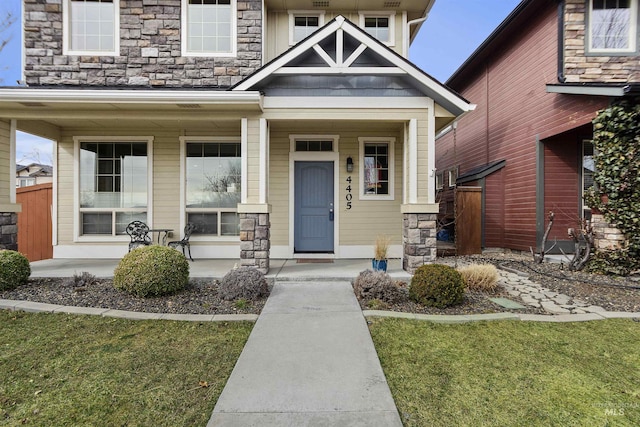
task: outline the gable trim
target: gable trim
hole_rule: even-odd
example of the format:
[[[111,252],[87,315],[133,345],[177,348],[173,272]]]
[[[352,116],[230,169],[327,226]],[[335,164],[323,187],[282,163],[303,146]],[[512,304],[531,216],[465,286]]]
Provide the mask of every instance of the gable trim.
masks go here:
[[[280,74],[399,74],[411,76],[426,92],[434,94],[440,104],[456,115],[472,110],[476,107],[462,97],[437,81],[410,62],[359,28],[342,16],[338,16],[301,42],[231,88],[230,91],[247,91],[271,75]],[[287,67],[286,65],[311,49],[315,50],[327,63],[328,67]],[[367,48],[393,65],[392,67],[350,67],[358,56],[364,52]],[[315,46],[335,32],[337,45],[336,60],[326,61],[325,55],[319,52],[320,49],[328,56],[324,50]],[[347,59],[347,63],[344,62],[342,47],[343,31],[362,44]],[[333,62],[337,65],[332,68]]]

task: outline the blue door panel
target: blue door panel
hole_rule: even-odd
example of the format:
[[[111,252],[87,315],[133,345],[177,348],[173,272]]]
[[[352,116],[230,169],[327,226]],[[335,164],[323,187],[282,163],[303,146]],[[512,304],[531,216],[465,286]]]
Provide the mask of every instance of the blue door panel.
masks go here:
[[[334,246],[333,202],[334,202],[333,162],[304,162],[295,162],[294,181],[295,212],[294,219],[294,240],[295,252],[334,252]]]

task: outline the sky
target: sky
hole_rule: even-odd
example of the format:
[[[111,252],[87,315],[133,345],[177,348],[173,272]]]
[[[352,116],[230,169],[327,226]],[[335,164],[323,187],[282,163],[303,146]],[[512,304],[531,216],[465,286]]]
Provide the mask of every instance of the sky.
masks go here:
[[[521,0],[437,0],[428,17],[422,26],[410,49],[410,60],[427,73],[444,83],[508,15],[518,4]],[[15,86],[21,78],[21,43],[20,18],[11,29],[0,34],[1,40],[11,36],[11,40],[0,53],[0,86]],[[40,161],[46,163],[50,163],[52,149],[50,142],[37,137],[19,132],[17,136],[17,161],[22,164]],[[0,0],[0,16],[5,16],[8,10],[18,17],[21,11],[21,0]]]

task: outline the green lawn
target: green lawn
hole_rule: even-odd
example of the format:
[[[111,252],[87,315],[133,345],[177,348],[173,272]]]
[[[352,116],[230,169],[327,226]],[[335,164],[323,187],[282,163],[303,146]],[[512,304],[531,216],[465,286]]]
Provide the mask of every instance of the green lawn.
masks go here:
[[[205,426],[252,328],[253,323],[231,323],[156,321],[141,321],[58,314],[34,314],[0,310],[0,425],[53,425],[150,426]]]
[[[446,325],[396,319],[375,319],[370,328],[386,376],[403,421],[408,426],[640,426],[640,323],[629,320],[615,320],[575,323],[546,323],[507,321]]]

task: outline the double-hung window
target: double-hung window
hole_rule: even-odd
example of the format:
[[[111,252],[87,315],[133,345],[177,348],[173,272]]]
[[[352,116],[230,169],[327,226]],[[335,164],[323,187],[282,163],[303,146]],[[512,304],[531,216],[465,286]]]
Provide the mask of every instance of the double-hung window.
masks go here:
[[[241,201],[241,142],[227,141],[222,142],[212,141],[193,141],[183,140],[185,157],[184,161],[185,177],[185,208],[186,222],[196,224],[194,235],[221,236],[239,236],[239,221],[237,211],[237,206]]]
[[[589,10],[588,20],[589,24],[588,27],[589,35],[588,52],[593,53],[617,53],[632,52],[636,51],[638,11],[638,0],[588,0]]]
[[[394,178],[394,138],[363,137],[359,138],[360,150],[360,200],[393,200]]]
[[[64,53],[74,55],[103,55],[110,56],[119,55],[119,0],[64,0],[63,18],[64,22]]]
[[[296,11],[289,12],[289,44],[294,45],[307,37],[317,30],[323,25],[324,17],[323,13]]]
[[[132,220],[148,221],[147,212],[149,204],[148,179],[149,164],[148,157],[148,141],[85,141],[79,140],[80,157],[79,166],[79,231],[81,236],[112,236],[125,234],[125,228]]]
[[[228,57],[235,56],[236,52],[237,15],[236,0],[182,0],[182,51],[184,56],[215,56]]]
[[[366,32],[381,42],[389,46],[395,45],[394,32],[394,24],[395,14],[385,14],[362,12],[360,15],[360,27]]]

